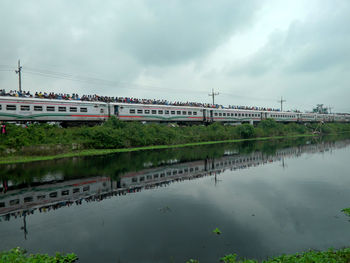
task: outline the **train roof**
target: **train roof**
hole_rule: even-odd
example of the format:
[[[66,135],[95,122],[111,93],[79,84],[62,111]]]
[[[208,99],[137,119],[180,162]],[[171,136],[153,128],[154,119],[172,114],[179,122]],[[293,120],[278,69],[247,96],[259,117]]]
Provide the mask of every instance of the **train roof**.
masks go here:
[[[16,97],[6,96],[0,96],[0,100],[17,101],[23,101],[38,102],[43,102],[66,103],[74,103],[87,104],[85,103],[92,104],[106,104],[105,102],[99,101],[89,101],[73,100],[55,99],[37,98]]]

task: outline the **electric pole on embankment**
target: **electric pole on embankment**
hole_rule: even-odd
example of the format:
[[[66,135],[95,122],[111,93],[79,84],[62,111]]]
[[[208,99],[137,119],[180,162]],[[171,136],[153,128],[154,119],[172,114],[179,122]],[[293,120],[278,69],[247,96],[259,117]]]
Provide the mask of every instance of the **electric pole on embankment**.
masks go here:
[[[285,102],[287,101],[282,99],[284,98],[281,96],[281,100],[277,101],[282,104],[281,105],[280,111],[282,112],[283,110],[283,102]]]
[[[21,73],[22,67],[20,65],[20,60],[18,60],[18,70],[15,70],[16,74],[20,75],[19,76],[19,92],[22,92],[21,85]]]
[[[329,114],[331,114],[331,112],[334,107],[329,106],[328,108],[329,110]]]
[[[220,94],[218,92],[214,93],[214,91],[212,88],[212,93],[210,94],[208,94],[208,96],[212,96],[213,104],[214,105],[215,105],[214,101],[214,97]]]

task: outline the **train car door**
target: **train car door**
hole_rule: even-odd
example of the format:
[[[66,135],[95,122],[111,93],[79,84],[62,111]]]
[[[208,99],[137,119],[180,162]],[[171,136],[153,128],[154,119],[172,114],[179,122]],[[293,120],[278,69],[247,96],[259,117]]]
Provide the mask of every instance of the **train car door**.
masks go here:
[[[114,112],[115,116],[119,116],[119,105],[115,105],[114,108]]]
[[[213,122],[213,110],[210,110],[210,121]]]
[[[203,109],[203,121],[206,122],[207,121],[206,114],[206,109]]]

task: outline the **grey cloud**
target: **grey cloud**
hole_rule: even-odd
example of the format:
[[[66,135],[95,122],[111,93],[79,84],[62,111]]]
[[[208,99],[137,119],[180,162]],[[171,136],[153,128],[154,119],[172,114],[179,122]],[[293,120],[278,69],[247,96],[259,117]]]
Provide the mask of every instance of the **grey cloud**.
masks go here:
[[[337,68],[342,69],[348,69],[350,65],[349,61],[350,57],[350,53],[349,49],[350,43],[350,29],[348,26],[350,23],[350,2],[342,2],[341,8],[337,7],[315,21],[310,20],[305,22],[294,22],[286,32],[276,32],[272,34],[266,45],[252,56],[244,61],[238,66],[233,68],[231,73],[236,74],[261,75],[273,71],[278,71],[288,74],[301,74],[322,72],[324,70]]]
[[[10,64],[15,66],[19,57],[25,67],[33,67],[99,77],[114,80],[133,81],[146,67],[164,65],[170,66],[202,56],[214,49],[236,30],[248,27],[253,20],[255,12],[261,4],[258,0],[238,1],[220,0],[215,2],[191,0],[187,1],[162,1],[158,0],[140,1],[71,1],[66,0],[60,1],[9,1],[5,0],[0,3],[0,15],[2,19],[0,26],[2,49],[0,50],[1,64]],[[35,83],[53,88],[59,81],[29,75],[25,78],[24,83],[36,90]],[[0,74],[0,85],[15,85],[16,76]],[[76,89],[80,87],[88,92],[90,86],[68,83]]]
[[[188,1],[148,1],[146,7],[147,12],[140,14],[137,12],[128,13],[126,18],[121,20],[123,30],[117,37],[119,43],[121,48],[134,56],[144,64],[166,65],[181,62],[198,57],[210,51],[230,36],[234,31],[248,26],[252,21],[259,5],[257,1],[234,1],[222,0],[213,2],[211,1],[201,1],[192,0]]]

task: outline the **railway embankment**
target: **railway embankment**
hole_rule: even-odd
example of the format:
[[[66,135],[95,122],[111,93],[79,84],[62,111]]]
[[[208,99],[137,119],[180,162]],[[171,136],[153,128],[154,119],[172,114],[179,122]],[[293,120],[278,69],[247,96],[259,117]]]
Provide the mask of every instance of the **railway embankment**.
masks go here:
[[[143,124],[135,122],[124,122],[112,118],[102,125],[91,127],[79,127],[63,128],[58,126],[46,124],[33,124],[26,127],[12,124],[6,125],[6,134],[0,134],[0,163],[7,163],[24,162],[78,156],[105,154],[117,152],[190,146],[204,144],[241,141],[246,140],[262,140],[298,136],[315,136],[321,134],[336,134],[350,132],[350,124],[340,123],[333,123],[321,124],[317,123],[299,124],[295,123],[283,124],[270,119],[265,120],[254,126],[247,124],[233,126],[216,123],[206,126],[197,125],[193,126],[183,126],[159,124]]]

